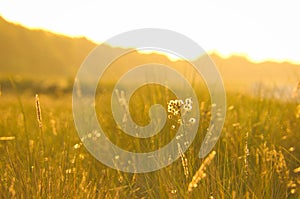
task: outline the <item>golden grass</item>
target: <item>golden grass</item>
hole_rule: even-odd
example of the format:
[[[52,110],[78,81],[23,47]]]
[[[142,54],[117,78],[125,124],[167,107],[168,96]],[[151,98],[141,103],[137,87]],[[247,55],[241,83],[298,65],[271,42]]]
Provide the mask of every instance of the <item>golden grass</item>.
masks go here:
[[[198,158],[198,154],[201,143],[206,133],[211,116],[209,102],[205,99],[201,98],[200,113],[201,117],[197,136],[189,149],[185,152],[178,146],[179,159],[169,166],[155,172],[140,174],[124,173],[107,167],[96,160],[85,148],[79,139],[73,123],[70,96],[61,96],[59,99],[41,94],[35,100],[34,96],[19,96],[20,102],[16,96],[2,93],[0,97],[0,108],[2,113],[0,119],[0,198],[145,198],[279,198],[299,198],[300,170],[299,134],[300,124],[297,114],[297,101],[283,102],[270,99],[263,99],[231,93],[228,98],[228,108],[226,122],[221,136],[213,152],[203,160]],[[171,124],[159,139],[170,140]],[[114,124],[108,123],[106,128],[116,133]],[[128,146],[141,151],[146,146],[141,145]],[[118,141],[120,132],[110,135],[114,140]],[[148,143],[150,147],[159,146],[151,139]],[[130,143],[131,139],[122,140],[118,142]],[[109,120],[103,115],[102,121]]]

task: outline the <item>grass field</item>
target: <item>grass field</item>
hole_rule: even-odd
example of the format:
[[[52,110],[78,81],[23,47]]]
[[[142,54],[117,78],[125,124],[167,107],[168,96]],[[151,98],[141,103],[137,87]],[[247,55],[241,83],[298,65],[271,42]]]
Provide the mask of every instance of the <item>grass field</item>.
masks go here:
[[[35,94],[12,94],[2,93],[0,100],[0,198],[205,198],[259,198],[300,198],[300,153],[299,149],[300,137],[300,105],[293,101],[283,102],[278,100],[253,97],[238,93],[227,93],[227,114],[225,123],[221,136],[214,149],[216,156],[210,155],[206,160],[198,158],[198,151],[205,134],[210,118],[210,105],[208,100],[203,99],[200,111],[201,120],[197,136],[191,146],[177,161],[165,168],[154,172],[141,174],[124,173],[107,167],[96,160],[82,145],[74,126],[71,107],[72,101],[70,94],[55,96],[44,94],[39,94],[39,101],[41,108],[41,118],[37,118]],[[130,142],[129,138],[120,137],[115,133],[111,138],[120,144]],[[199,181],[197,187],[189,186],[198,170]],[[163,134],[166,140],[172,139],[172,134],[166,129]]]

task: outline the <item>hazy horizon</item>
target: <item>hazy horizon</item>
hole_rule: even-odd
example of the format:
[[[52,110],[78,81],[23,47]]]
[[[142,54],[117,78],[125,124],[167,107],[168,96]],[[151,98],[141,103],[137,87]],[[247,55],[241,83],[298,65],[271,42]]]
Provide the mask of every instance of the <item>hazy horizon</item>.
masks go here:
[[[67,2],[46,1],[42,3],[32,0],[24,2],[4,1],[0,2],[0,11],[1,15],[10,21],[18,23],[30,28],[36,28],[74,37],[83,36],[98,44],[105,41],[115,35],[124,32],[134,29],[150,27],[170,29],[183,34],[194,40],[208,52],[217,52],[223,57],[227,57],[233,54],[237,54],[245,56],[253,62],[259,62],[269,60],[278,62],[287,61],[299,64],[300,62],[298,53],[300,50],[298,35],[300,35],[297,21],[299,14],[296,9],[297,5],[275,2],[271,3],[257,2],[246,3],[232,2],[190,2],[186,5],[174,3],[172,5],[172,10],[168,10],[168,15],[164,16],[164,9],[168,8],[170,4],[166,2],[157,2],[159,6],[154,3],[149,5],[149,9],[142,9],[138,10],[135,6],[126,6],[126,2],[102,2],[91,1],[83,3],[79,2]],[[133,1],[134,4],[140,5],[140,2]],[[150,14],[151,10],[155,10],[155,14]],[[184,23],[193,19],[192,23]],[[114,10],[110,14],[109,10]]]
[[[209,55],[216,55],[222,58],[223,59],[229,59],[233,57],[242,57],[249,61],[250,62],[257,64],[266,62],[283,63],[290,63],[294,65],[300,65],[300,60],[298,61],[288,60],[290,59],[282,60],[270,58],[267,58],[259,60],[256,60],[252,58],[247,54],[243,52],[233,52],[228,54],[224,54],[216,49],[205,52]],[[3,16],[0,15],[4,20],[12,24],[23,27],[30,30],[35,31],[43,31],[60,36],[62,36],[74,39],[78,39],[83,38],[91,42],[96,45],[99,45],[106,41],[101,42],[97,42],[88,37],[84,35],[80,35],[74,36],[58,32],[53,31],[45,28],[37,27],[30,27],[16,21],[12,21]],[[151,50],[146,51],[146,50],[141,51],[138,49],[134,49],[143,54],[152,54],[152,53],[164,55],[165,56],[172,61],[182,60],[181,59],[177,57],[177,56],[167,52]],[[114,44],[104,43],[114,48],[127,48],[129,47],[117,46],[112,45]]]

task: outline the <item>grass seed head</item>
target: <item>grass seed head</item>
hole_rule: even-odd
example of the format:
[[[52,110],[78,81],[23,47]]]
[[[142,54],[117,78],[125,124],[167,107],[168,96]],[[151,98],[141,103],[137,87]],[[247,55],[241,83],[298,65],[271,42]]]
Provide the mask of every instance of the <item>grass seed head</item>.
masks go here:
[[[188,192],[191,192],[193,189],[194,188],[198,186],[198,182],[202,179],[206,177],[206,173],[205,173],[207,168],[210,164],[211,162],[214,158],[216,154],[215,150],[214,152],[213,150],[203,162],[198,170],[193,177],[191,182],[189,183],[188,188]]]
[[[40,129],[42,126],[42,117],[40,103],[38,94],[36,94],[35,99],[36,111],[37,119]]]

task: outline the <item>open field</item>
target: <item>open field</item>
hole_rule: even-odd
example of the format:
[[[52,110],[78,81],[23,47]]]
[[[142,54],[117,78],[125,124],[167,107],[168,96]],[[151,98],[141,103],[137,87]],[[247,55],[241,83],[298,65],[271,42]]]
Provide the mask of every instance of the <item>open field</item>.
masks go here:
[[[300,152],[299,148],[300,138],[300,84],[294,94],[298,94],[298,98],[292,98],[293,90],[299,81],[300,65],[284,62],[265,61],[255,64],[243,56],[232,56],[225,58],[213,53],[210,56],[220,71],[227,91],[227,107],[225,124],[221,136],[210,155],[203,159],[197,157],[211,119],[211,110],[210,99],[201,76],[191,67],[191,63],[181,60],[173,61],[161,54],[144,54],[135,50],[113,61],[102,77],[104,87],[98,87],[95,106],[97,111],[98,120],[113,143],[126,150],[134,152],[145,152],[157,150],[173,140],[179,124],[170,119],[159,134],[147,139],[133,138],[123,133],[114,121],[110,108],[110,101],[113,85],[128,71],[134,67],[150,63],[159,63],[177,70],[181,74],[193,85],[198,99],[200,118],[198,132],[192,144],[184,154],[178,147],[179,158],[167,167],[150,173],[127,173],[109,168],[94,158],[83,145],[75,128],[72,112],[72,90],[76,73],[85,58],[97,44],[83,38],[73,38],[55,34],[42,30],[33,30],[7,21],[0,16],[0,174],[0,198],[155,198],[238,199],[242,198],[267,199],[300,198]],[[147,86],[140,88],[129,103],[132,118],[138,125],[145,125],[149,122],[148,111],[152,104],[159,103],[167,109],[168,102],[175,99],[171,92],[166,95],[164,88]],[[111,46],[106,44],[104,57],[109,57],[126,49]],[[148,79],[136,74],[131,83],[139,79]],[[80,83],[82,91],[86,92],[86,85]],[[199,58],[192,63],[199,63],[203,60]],[[172,84],[181,84],[173,78]],[[39,101],[34,97],[38,93]]]
[[[214,148],[216,154],[209,164],[198,158],[197,154],[210,119],[210,108],[209,101],[204,97],[200,108],[201,119],[197,136],[189,149],[179,159],[169,166],[155,172],[140,174],[125,173],[106,167],[90,155],[81,143],[73,122],[71,104],[72,99],[70,94],[54,96],[47,94],[40,94],[41,116],[38,122],[34,94],[26,94],[22,95],[3,93],[0,97],[0,159],[0,198],[7,198],[151,198],[293,198],[300,198],[300,172],[300,154],[299,149],[300,133],[300,107],[297,103],[292,101],[282,102],[278,100],[252,97],[238,93],[228,93],[227,100],[228,107],[225,125],[222,132],[221,137]],[[201,178],[196,187],[188,189],[189,184],[201,165],[206,166],[206,177]],[[117,133],[109,136],[118,143],[130,143],[129,138],[120,137]],[[173,138],[167,127],[161,134],[166,141]],[[135,144],[136,149],[144,147]],[[143,100],[137,96],[136,100]],[[153,146],[149,142],[147,147]]]

